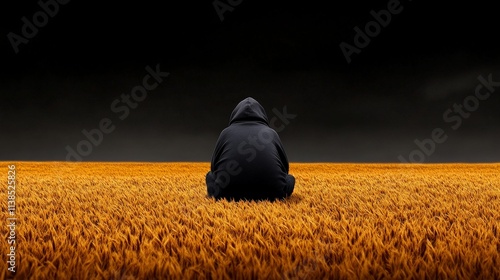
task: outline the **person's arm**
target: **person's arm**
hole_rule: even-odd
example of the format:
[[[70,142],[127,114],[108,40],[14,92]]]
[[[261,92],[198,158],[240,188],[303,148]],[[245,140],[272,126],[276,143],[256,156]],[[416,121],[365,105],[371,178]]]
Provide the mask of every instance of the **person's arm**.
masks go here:
[[[222,131],[218,138],[218,139],[215,146],[211,161],[211,167],[210,169],[213,173],[215,170],[215,166],[218,161],[219,161],[221,153],[222,153],[223,140],[224,136],[223,138],[224,131]]]
[[[281,163],[285,170],[284,170],[288,175],[289,169],[289,162],[287,156],[287,155],[280,139],[277,133],[276,134],[276,139],[275,143]]]

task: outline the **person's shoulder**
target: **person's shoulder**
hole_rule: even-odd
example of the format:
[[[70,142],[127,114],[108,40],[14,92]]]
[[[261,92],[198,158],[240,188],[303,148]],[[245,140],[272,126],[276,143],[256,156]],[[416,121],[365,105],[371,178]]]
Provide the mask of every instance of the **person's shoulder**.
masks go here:
[[[221,131],[220,136],[226,135],[226,134],[230,133],[230,132],[233,128],[230,126],[229,126],[225,128]]]
[[[276,143],[276,142],[279,143],[281,142],[280,138],[277,132],[271,127],[267,125],[262,124],[258,131],[259,131],[260,137],[264,137],[268,139],[272,139],[272,141]]]
[[[264,124],[261,124],[263,130],[269,131],[269,133],[271,133],[277,136],[278,134],[275,129],[274,129],[268,125]]]

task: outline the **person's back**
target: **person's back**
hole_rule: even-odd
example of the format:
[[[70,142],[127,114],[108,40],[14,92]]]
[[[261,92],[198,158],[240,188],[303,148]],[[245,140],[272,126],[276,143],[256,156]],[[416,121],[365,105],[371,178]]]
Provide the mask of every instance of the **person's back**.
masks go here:
[[[289,196],[293,191],[295,181],[293,176],[288,174],[289,166],[287,157],[278,135],[268,124],[267,116],[262,106],[254,99],[249,97],[240,102],[232,112],[229,125],[220,135],[212,158],[211,169],[206,178],[208,194],[216,198],[241,199],[268,199],[283,198]]]

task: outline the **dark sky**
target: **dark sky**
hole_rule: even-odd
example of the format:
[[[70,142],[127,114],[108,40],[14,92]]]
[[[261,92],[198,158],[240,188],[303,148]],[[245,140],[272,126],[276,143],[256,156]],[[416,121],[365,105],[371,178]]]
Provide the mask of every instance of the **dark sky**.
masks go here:
[[[333,2],[247,1],[216,1],[220,7],[230,7],[221,20],[212,1],[142,1],[116,4],[73,0],[65,4],[42,0],[54,16],[45,16],[38,1],[16,1],[3,8],[1,13],[0,142],[0,160],[74,160],[78,157],[85,161],[209,161],[219,132],[226,126],[232,109],[239,101],[248,96],[256,98],[266,109],[271,120],[284,108],[296,117],[285,122],[278,118],[279,133],[291,161],[368,162],[398,162],[402,160],[432,162],[500,162],[500,88],[482,86],[478,77],[500,82],[500,44],[498,28],[498,10],[485,1],[442,3],[434,1],[351,1]],[[148,67],[170,73],[140,101],[127,103],[120,98],[142,85]],[[82,131],[96,132],[103,120],[115,129],[111,132],[90,133],[97,139],[92,145]],[[340,47],[342,42],[358,49],[347,60]],[[356,28],[364,30],[368,25],[368,41],[358,38]],[[383,24],[375,23],[372,10],[386,20]],[[34,15],[40,26],[33,30],[23,20],[34,23]],[[480,99],[474,95],[479,84],[480,88]],[[68,156],[68,149],[76,152],[77,156]],[[390,20],[386,17],[389,6],[392,11]]]

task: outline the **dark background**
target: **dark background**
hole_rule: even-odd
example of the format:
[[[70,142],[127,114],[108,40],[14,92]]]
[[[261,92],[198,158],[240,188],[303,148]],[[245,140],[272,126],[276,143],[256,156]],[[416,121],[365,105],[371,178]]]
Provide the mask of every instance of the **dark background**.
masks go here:
[[[100,145],[94,147],[84,161],[209,161],[219,132],[226,126],[232,109],[243,97],[252,96],[262,103],[271,119],[273,107],[280,110],[286,105],[289,113],[298,115],[279,133],[291,161],[372,162],[399,162],[398,155],[406,157],[417,147],[413,140],[428,138],[434,128],[442,128],[448,137],[444,143],[436,144],[434,152],[424,158],[425,162],[500,162],[500,113],[500,87],[454,131],[443,119],[443,112],[473,93],[480,75],[500,82],[498,10],[486,1],[439,3],[435,1],[401,1],[403,12],[392,16],[391,20],[360,54],[354,54],[349,65],[339,47],[341,41],[353,44],[356,26],[362,28],[373,19],[369,11],[386,9],[388,1],[297,2],[281,1],[244,1],[220,20],[211,1],[142,1],[116,4],[73,0],[59,7],[59,12],[26,44],[21,44],[16,55],[7,38],[9,31],[21,35],[22,16],[31,20],[34,13],[42,9],[35,1],[17,1],[4,6],[1,13],[0,140],[0,160],[65,160],[67,145],[74,149],[85,137],[81,131],[97,128],[101,119],[110,118],[116,128],[111,134],[105,134]],[[141,83],[148,65],[154,67],[171,74],[123,121],[110,108],[111,102]]]

